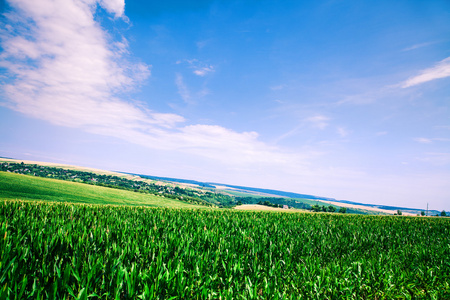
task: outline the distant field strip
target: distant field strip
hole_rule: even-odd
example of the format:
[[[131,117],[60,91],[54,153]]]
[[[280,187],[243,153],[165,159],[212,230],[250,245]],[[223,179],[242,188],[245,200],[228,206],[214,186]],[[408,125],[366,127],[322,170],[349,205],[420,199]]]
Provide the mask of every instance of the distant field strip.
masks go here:
[[[391,217],[333,214],[262,212],[200,209],[196,210],[100,205],[88,205],[48,202],[30,202],[3,200],[0,204],[0,299],[163,299],[450,299],[450,220],[445,218]]]
[[[122,190],[78,183],[16,174],[4,172],[0,172],[0,199],[40,200],[47,201],[99,204],[108,204],[123,205],[163,207],[188,208],[202,207],[175,200],[149,194],[145,194]]]

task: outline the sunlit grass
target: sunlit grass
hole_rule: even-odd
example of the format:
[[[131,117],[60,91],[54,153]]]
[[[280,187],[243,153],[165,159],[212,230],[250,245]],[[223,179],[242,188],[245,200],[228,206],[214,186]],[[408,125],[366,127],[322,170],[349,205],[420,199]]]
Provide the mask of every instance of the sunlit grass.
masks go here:
[[[198,205],[193,205],[180,201],[150,194],[146,194],[117,189],[72,182],[16,174],[4,172],[0,172],[0,199],[38,200],[79,203],[100,204],[106,204],[163,207],[188,208],[203,207]]]
[[[0,298],[19,299],[85,299],[89,296],[95,299],[342,299],[449,299],[450,249],[450,221],[444,218],[386,217],[353,215],[238,211],[232,210],[178,209],[101,205],[88,205],[50,202],[26,202],[9,200],[0,202]]]

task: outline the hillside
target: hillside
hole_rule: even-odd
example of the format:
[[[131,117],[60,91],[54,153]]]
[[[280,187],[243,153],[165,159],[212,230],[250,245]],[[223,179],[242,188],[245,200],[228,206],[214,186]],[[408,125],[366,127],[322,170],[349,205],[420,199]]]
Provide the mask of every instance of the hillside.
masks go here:
[[[182,208],[197,208],[205,206],[191,204],[173,199],[169,199],[162,196],[158,196],[99,186],[89,185],[81,183],[36,177],[25,175],[4,172],[0,172],[0,200],[11,199],[52,201],[61,202],[125,205],[138,206],[163,207]]]
[[[93,185],[110,187],[168,198],[179,201],[207,206],[215,206],[225,208],[231,208],[239,203],[246,204],[256,204],[267,201],[279,205],[286,205],[292,208],[321,211],[334,212],[345,206],[346,213],[361,214],[395,214],[399,209],[405,215],[414,215],[421,214],[423,210],[360,203],[318,196],[265,189],[190,180],[110,171],[67,165],[39,162],[0,158],[0,171],[12,172],[20,174],[24,174],[47,178],[52,178],[83,183]],[[436,215],[440,212],[430,210],[428,215]]]

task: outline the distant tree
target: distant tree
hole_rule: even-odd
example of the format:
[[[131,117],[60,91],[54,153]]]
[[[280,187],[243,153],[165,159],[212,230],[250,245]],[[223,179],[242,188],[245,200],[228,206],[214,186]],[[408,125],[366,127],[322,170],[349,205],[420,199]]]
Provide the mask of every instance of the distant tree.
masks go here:
[[[240,199],[237,203],[237,205],[242,205],[242,201],[241,203]]]
[[[422,215],[420,216],[425,216],[425,212],[423,211],[422,210],[420,214]]]
[[[444,210],[440,213],[440,217],[441,216],[445,217],[446,216],[446,212]]]
[[[322,209],[318,206],[320,205],[314,204],[316,205],[311,206],[311,211],[318,212]]]
[[[339,209],[339,213],[346,213],[347,212],[347,208],[345,207],[340,207]]]
[[[402,211],[401,210],[397,210],[397,215],[402,215]]]
[[[337,209],[333,206],[331,205],[327,207],[327,211],[330,212],[335,212],[336,210]]]

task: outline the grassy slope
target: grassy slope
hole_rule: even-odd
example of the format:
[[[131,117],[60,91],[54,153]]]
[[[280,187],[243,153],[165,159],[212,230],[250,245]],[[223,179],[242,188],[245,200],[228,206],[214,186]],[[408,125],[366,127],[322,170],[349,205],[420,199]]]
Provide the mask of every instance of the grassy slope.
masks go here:
[[[193,205],[179,201],[158,196],[138,193],[122,190],[78,183],[16,174],[4,172],[0,172],[0,199],[40,200],[47,201],[99,204],[130,205],[181,208],[198,208],[204,206]]]

